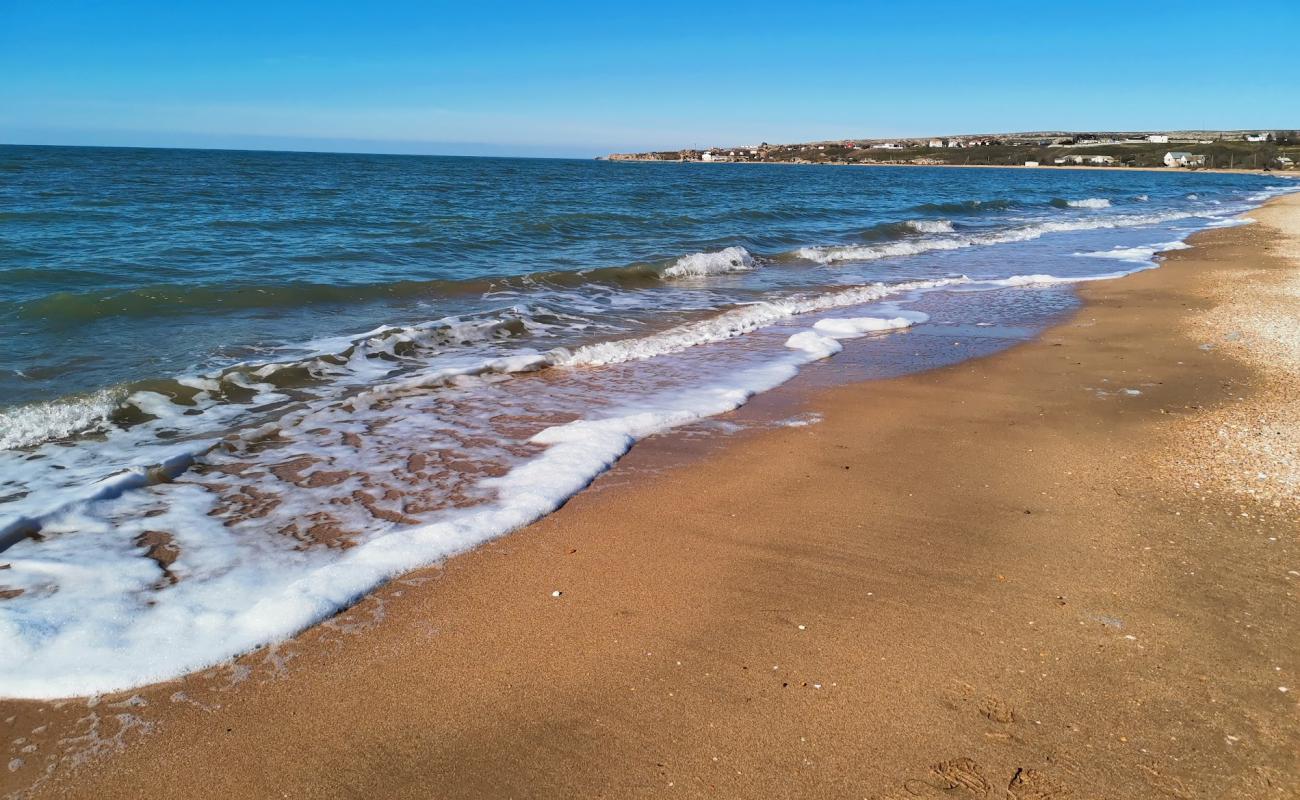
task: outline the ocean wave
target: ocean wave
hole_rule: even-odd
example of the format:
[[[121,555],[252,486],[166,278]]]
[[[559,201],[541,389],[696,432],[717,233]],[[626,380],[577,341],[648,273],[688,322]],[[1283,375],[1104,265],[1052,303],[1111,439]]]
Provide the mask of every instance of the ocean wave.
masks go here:
[[[127,394],[119,389],[104,389],[85,396],[74,397],[4,409],[0,409],[0,451],[28,447],[53,439],[60,439],[106,426]]]
[[[835,308],[866,304],[892,296],[922,290],[942,288],[970,283],[970,278],[963,277],[904,282],[891,284],[882,283],[854,286],[837,291],[748,304],[704,319],[687,323],[643,337],[603,342],[569,350],[555,350],[553,363],[566,366],[598,366],[652,358],[701,345],[725,341],[802,314]]]
[[[465,297],[492,291],[523,290],[540,286],[563,288],[602,285],[630,288],[648,287],[666,279],[710,276],[754,270],[757,260],[744,247],[732,246],[719,251],[695,253],[670,261],[629,264],[576,271],[558,270],[517,275],[487,276],[463,280],[441,279],[348,284],[331,284],[294,282],[234,285],[155,285],[124,289],[106,289],[95,291],[60,291],[23,303],[0,303],[0,310],[11,307],[19,318],[61,326],[74,325],[111,317],[166,317],[208,312],[224,313],[273,308],[294,308],[315,305],[344,305],[379,300]],[[25,281],[58,280],[65,282],[92,274],[84,271],[47,271],[22,269],[17,276]]]
[[[936,233],[951,233],[955,230],[952,222],[944,219],[924,219],[922,220],[911,220],[905,223],[908,228],[919,233],[935,234]]]
[[[27,320],[42,320],[52,324],[73,325],[110,317],[153,317],[187,315],[205,312],[225,312],[269,308],[286,308],[317,304],[345,304],[372,299],[421,296],[437,292],[469,292],[485,290],[490,284],[482,281],[462,282],[438,280],[349,285],[344,284],[294,283],[232,285],[155,285],[124,290],[116,289],[82,292],[58,292],[18,306],[18,317]]]
[[[169,418],[190,409],[196,412],[216,404],[250,404],[270,392],[295,392],[326,384],[362,385],[379,381],[425,359],[460,349],[471,350],[483,344],[545,333],[562,326],[580,327],[586,319],[539,308],[516,306],[472,318],[450,317],[409,326],[384,326],[356,336],[343,336],[315,342],[315,355],[278,361],[241,362],[211,373],[140,381],[106,389],[88,396],[17,406],[0,411],[0,451],[33,447],[45,442],[101,430],[110,425],[125,429],[151,420]]]
[[[755,268],[755,261],[751,254],[743,247],[733,246],[720,251],[696,253],[681,257],[661,273],[666,278],[701,277],[749,271]]]
[[[944,238],[894,242],[888,244],[870,245],[818,246],[801,248],[795,252],[798,257],[809,260],[827,264],[844,261],[864,261],[895,257],[909,256],[929,252],[961,249],[977,243],[971,238]]]
[[[78,268],[39,267],[15,267],[0,270],[0,284],[10,288],[26,285],[51,285],[78,286],[110,283],[121,278],[108,270],[101,270]],[[16,252],[11,250],[7,254],[13,256],[30,257],[36,253],[20,251]]]
[[[826,264],[851,261],[865,261],[974,247],[1033,240],[1052,233],[1150,225],[1190,218],[1204,215],[1190,212],[1169,212],[1159,214],[1104,216],[1072,220],[1051,220],[993,232],[906,240],[882,244],[844,245],[805,247],[794,252],[798,257]]]
[[[475,358],[447,369],[424,371],[411,378],[395,378],[435,357],[462,352],[472,356],[483,345],[528,337],[547,337],[560,330],[579,331],[590,326],[591,319],[538,306],[515,305],[469,318],[449,317],[409,326],[383,326],[361,334],[327,338],[308,343],[312,355],[278,361],[240,362],[211,373],[137,382],[104,390],[91,396],[14,407],[0,414],[0,450],[26,448],[111,426],[126,428],[220,405],[252,405],[272,398],[328,385],[365,387],[362,393],[379,395],[446,384],[460,377],[533,371],[554,366],[596,366],[652,358],[699,345],[724,341],[803,313],[871,302],[896,293],[962,283],[961,278],[849,287],[828,293],[799,296],[744,305],[642,337],[609,340],[573,348],[559,348],[518,357]],[[703,254],[707,269],[736,268],[749,254],[741,248],[729,248],[736,252]]]
[[[940,213],[973,214],[994,212],[1008,210],[1017,206],[1015,201],[1004,199],[995,199],[987,200],[974,199],[970,200],[925,203],[914,206],[914,210],[925,212]]]
[[[1065,199],[1058,198],[1051,201],[1051,205],[1061,208],[1098,209],[1108,208],[1112,205],[1110,200],[1105,198]]]

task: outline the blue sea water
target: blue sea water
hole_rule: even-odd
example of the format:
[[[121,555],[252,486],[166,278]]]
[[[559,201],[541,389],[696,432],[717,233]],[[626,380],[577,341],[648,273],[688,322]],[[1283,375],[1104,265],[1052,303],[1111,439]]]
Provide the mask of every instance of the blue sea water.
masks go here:
[[[47,697],[96,692],[172,677],[288,635],[339,609],[393,574],[465,549],[549,513],[645,435],[727,411],[843,349],[887,375],[998,349],[1075,307],[1072,283],[1152,267],[1154,255],[1291,187],[1281,178],[1200,173],[684,164],[138,149],[0,147],[0,544],[10,598],[0,602],[0,695]],[[178,554],[168,565],[158,559],[159,536]],[[972,344],[955,354],[952,336]]]
[[[751,165],[656,165],[578,161],[136,149],[4,147],[0,149],[0,339],[0,405],[7,406],[268,356],[313,339],[494,308],[491,288],[520,289],[593,270],[663,264],[685,255],[737,246],[781,264],[700,294],[712,305],[836,282],[841,269],[810,270],[788,255],[803,247],[909,238],[911,231],[889,227],[912,220],[946,219],[971,236],[1041,222],[1154,216],[1163,212],[1218,213],[1279,181],[1254,176],[1098,171],[817,168]],[[897,259],[854,270],[871,279],[893,280],[973,267],[997,275],[1002,256],[991,252],[955,258]],[[1150,239],[1111,230],[1091,236],[1076,231],[1077,248],[1060,234],[1040,250],[1058,256],[1094,245]],[[1110,199],[1109,209],[1057,208],[1054,201]],[[1070,274],[1097,266],[1068,262],[1050,265]]]

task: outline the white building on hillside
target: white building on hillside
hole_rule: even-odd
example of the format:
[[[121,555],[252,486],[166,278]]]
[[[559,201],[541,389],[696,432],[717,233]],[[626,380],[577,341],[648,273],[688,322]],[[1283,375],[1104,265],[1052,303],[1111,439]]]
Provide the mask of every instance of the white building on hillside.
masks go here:
[[[1171,151],[1167,152],[1163,160],[1166,166],[1171,167],[1201,167],[1205,165],[1206,156],[1183,151]]]
[[[932,148],[941,148],[945,146],[945,143],[943,139],[936,138],[929,140],[928,146]]]
[[[1154,143],[1169,143],[1169,136],[1166,134],[1151,134],[1145,137],[1147,142]]]
[[[1054,163],[1058,165],[1071,164],[1079,164],[1110,165],[1114,164],[1116,160],[1114,156],[1106,155],[1093,155],[1071,154],[1064,156],[1058,157],[1054,159]]]
[[[1267,140],[1267,134],[1254,133],[1256,134],[1248,134],[1244,137],[1246,142],[1263,142]]]

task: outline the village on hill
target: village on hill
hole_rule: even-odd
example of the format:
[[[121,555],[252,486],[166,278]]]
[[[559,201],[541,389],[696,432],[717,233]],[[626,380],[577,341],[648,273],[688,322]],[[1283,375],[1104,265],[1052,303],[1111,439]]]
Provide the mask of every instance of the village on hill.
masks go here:
[[[905,164],[925,166],[978,165],[992,166],[1129,167],[1152,168],[1290,170],[1300,163],[1300,133],[1294,130],[1250,131],[1110,132],[1103,133],[1049,132],[931,137],[912,139],[858,139],[789,144],[768,144],[615,154],[603,157],[609,160],[720,163],[777,163],[842,165]]]

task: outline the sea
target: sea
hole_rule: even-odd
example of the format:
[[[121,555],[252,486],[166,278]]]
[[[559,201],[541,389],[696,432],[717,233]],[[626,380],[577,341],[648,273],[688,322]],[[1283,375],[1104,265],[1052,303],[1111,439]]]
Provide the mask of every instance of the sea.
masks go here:
[[[1024,341],[1079,307],[1073,286],[1151,268],[1195,231],[1234,224],[1268,197],[1300,187],[1278,176],[1073,169],[979,169],[695,164],[265,152],[4,146],[0,156],[0,697],[46,698],[93,695],[176,677],[287,637],[345,608],[388,579],[499,537],[554,511],[645,437],[719,417],[811,368],[856,379],[907,373],[986,355]]]

